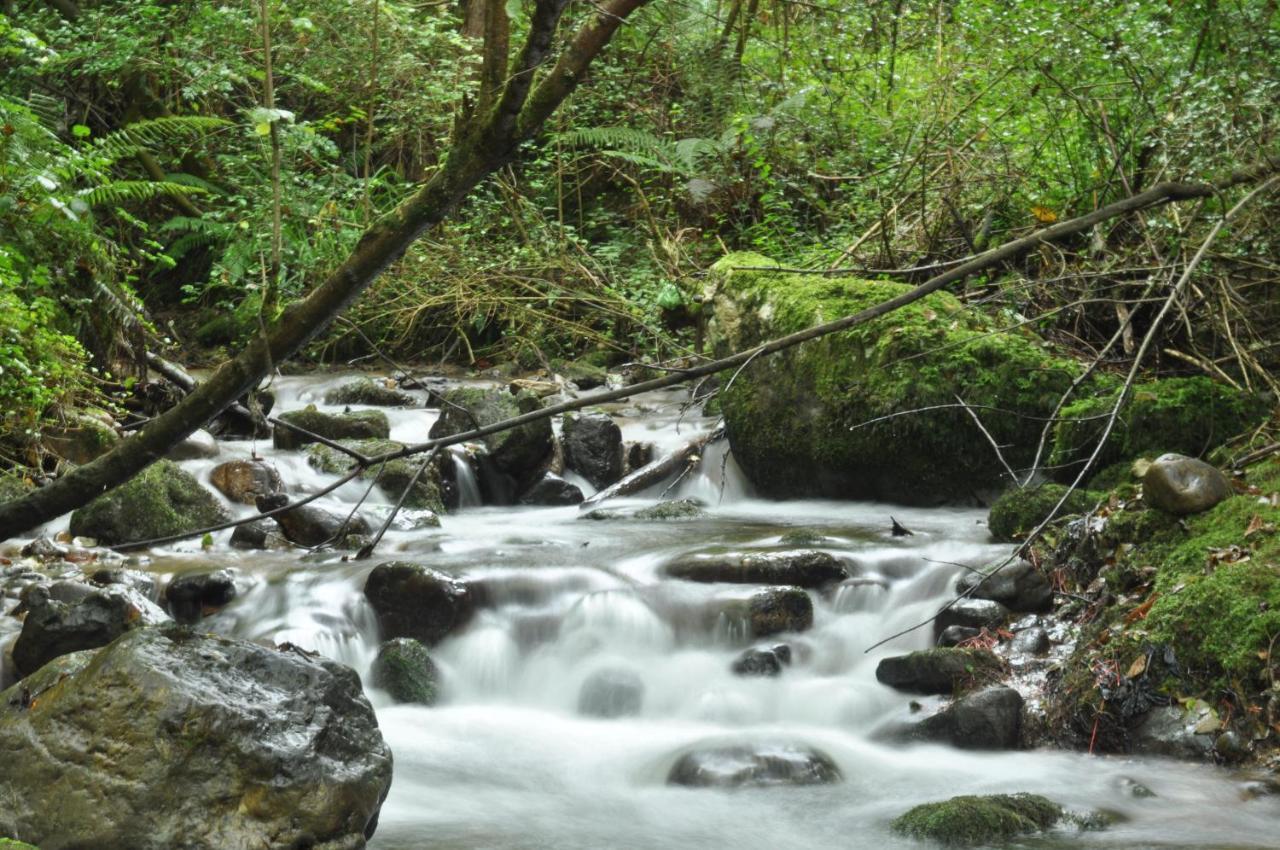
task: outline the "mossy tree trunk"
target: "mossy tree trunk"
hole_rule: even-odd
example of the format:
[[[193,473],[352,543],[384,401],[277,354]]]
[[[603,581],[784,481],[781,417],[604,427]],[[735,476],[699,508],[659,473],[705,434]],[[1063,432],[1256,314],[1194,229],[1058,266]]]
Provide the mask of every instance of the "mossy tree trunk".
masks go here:
[[[492,14],[486,30],[486,81],[496,81],[498,68],[511,68],[500,86],[460,118],[458,131],[441,167],[414,195],[369,226],[348,258],[305,298],[289,306],[268,328],[182,401],[111,452],[23,498],[0,504],[0,539],[6,539],[74,509],[131,478],[257,385],[275,364],[289,358],[345,310],[385,268],[397,260],[428,229],[450,216],[484,177],[512,161],[520,143],[532,137],[577,84],[625,19],[649,0],[606,0],[567,41],[556,59],[553,45],[569,0],[536,0],[525,40],[513,62],[508,57],[505,15]]]

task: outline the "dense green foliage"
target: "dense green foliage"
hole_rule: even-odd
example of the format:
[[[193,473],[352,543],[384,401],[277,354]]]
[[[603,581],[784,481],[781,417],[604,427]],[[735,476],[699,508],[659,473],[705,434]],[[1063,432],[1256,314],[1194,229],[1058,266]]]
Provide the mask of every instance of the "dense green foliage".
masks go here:
[[[309,353],[327,359],[367,354],[371,342],[404,359],[513,357],[530,367],[591,353],[601,360],[680,353],[694,344],[699,274],[727,250],[758,250],[794,266],[899,269],[945,262],[1168,179],[1204,178],[1275,156],[1273,114],[1280,95],[1280,30],[1273,2],[1081,3],[1046,0],[761,4],[724,0],[674,4],[655,0],[628,22],[569,103],[518,159],[475,193],[464,214],[427,234]],[[26,0],[4,4],[0,17],[0,401],[7,436],[33,431],[64,408],[128,388],[144,349],[174,342],[202,349],[235,348],[275,315],[262,293],[276,287],[284,304],[306,292],[350,251],[365,225],[440,167],[461,110],[475,98],[479,43],[466,31],[466,3],[426,4],[395,0],[270,0],[262,4]],[[981,298],[1004,325],[1034,322],[1047,338],[1093,354],[1130,312],[1141,333],[1153,289],[1174,272],[1226,199],[1191,210],[1168,209],[1098,228],[1088,240],[1030,254],[957,292],[966,303]],[[1220,239],[1198,273],[1197,302],[1160,348],[1160,367],[1225,376],[1251,390],[1274,388],[1270,331],[1280,318],[1265,289],[1275,280],[1274,197],[1266,197]],[[272,141],[280,146],[280,267],[274,280]],[[264,108],[263,12],[269,26],[275,107]],[[532,3],[506,3],[517,45]],[[574,5],[573,23],[594,12]]]

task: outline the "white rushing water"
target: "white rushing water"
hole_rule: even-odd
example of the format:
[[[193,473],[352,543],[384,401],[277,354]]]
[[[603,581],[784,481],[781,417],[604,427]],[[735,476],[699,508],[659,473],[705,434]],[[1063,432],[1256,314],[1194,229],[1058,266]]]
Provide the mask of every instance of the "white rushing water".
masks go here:
[[[905,715],[911,697],[879,685],[873,675],[879,658],[927,646],[932,633],[924,628],[867,653],[874,642],[928,617],[946,598],[961,564],[981,565],[1008,551],[987,541],[984,511],[811,501],[777,503],[754,498],[730,459],[713,446],[696,475],[680,482],[671,495],[693,495],[708,505],[709,518],[687,522],[583,521],[577,508],[480,508],[474,479],[461,477],[464,509],[444,517],[442,529],[392,532],[379,550],[386,558],[409,558],[445,572],[486,581],[493,604],[434,650],[444,681],[442,704],[432,708],[392,705],[383,693],[370,693],[396,762],[394,782],[371,847],[378,850],[667,848],[761,850],[918,847],[888,831],[888,822],[914,804],[966,793],[1037,791],[1078,810],[1103,808],[1123,816],[1107,831],[1027,839],[1016,846],[1147,848],[1280,848],[1277,797],[1246,799],[1239,776],[1200,765],[1055,752],[974,753],[933,745],[903,746],[877,742],[875,728]],[[157,554],[150,568],[159,572],[232,565],[253,585],[214,620],[210,627],[248,638],[293,642],[366,670],[377,648],[376,626],[360,591],[373,562],[229,550],[224,533],[207,554],[194,541]],[[716,547],[777,550],[782,533],[803,527],[826,536],[821,548],[846,561],[863,583],[826,596],[816,593],[813,630],[762,642],[791,644],[795,662],[777,679],[733,676],[729,666],[745,646],[732,622],[708,627],[701,615],[714,600],[744,589],[673,581],[662,577],[660,566],[675,555]],[[666,775],[680,754],[699,744],[755,741],[806,743],[830,755],[845,777],[837,785],[728,791],[667,786]],[[669,448],[709,425],[707,421],[679,417],[678,395],[657,395],[615,406],[626,436]],[[635,717],[604,720],[578,714],[579,692],[586,678],[601,670],[628,670],[644,683],[642,708]],[[205,479],[215,463],[257,452],[274,462],[296,492],[313,492],[332,479],[309,468],[303,456],[245,442],[224,444],[218,460],[185,464]],[[283,379],[276,381],[281,410],[317,402],[337,379]],[[425,440],[435,411],[389,410],[393,440]],[[356,481],[334,494],[330,506],[350,508],[366,490]],[[916,533],[902,540],[888,535],[890,513]],[[1139,800],[1123,792],[1134,781],[1157,795]],[[374,515],[387,500],[375,493],[367,504]],[[652,503],[661,486],[634,503]]]

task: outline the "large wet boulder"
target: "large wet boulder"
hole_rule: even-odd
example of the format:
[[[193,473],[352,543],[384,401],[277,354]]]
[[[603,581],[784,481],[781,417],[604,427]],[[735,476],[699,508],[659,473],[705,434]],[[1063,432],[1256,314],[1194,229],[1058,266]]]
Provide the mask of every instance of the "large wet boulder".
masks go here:
[[[358,513],[353,514],[348,511],[336,511],[321,507],[313,503],[307,503],[273,516],[286,540],[299,545],[308,547],[333,546],[339,548],[349,548],[347,542],[350,537],[368,535],[372,530],[368,521]],[[264,512],[277,509],[288,503],[288,497],[283,495],[258,497],[257,508]]]
[[[1015,689],[1002,686],[994,686],[968,694],[904,730],[903,737],[913,740],[925,740],[948,744],[961,749],[990,750],[1006,750],[1018,747],[1021,733],[1023,698]]]
[[[395,638],[382,644],[372,665],[370,673],[370,685],[385,691],[398,703],[413,703],[431,706],[437,701],[440,687],[440,673],[424,644],[412,638]]]
[[[124,585],[110,585],[100,588],[73,582],[58,582],[51,585],[35,585],[22,595],[26,613],[22,629],[13,647],[13,660],[22,676],[30,676],[54,658],[72,653],[105,646],[126,632],[141,627],[161,623],[168,619],[165,613],[146,596]]]
[[[1094,469],[1100,470],[1119,462],[1171,452],[1195,456],[1263,422],[1271,412],[1267,400],[1201,376],[1163,379],[1136,385],[1111,435],[1099,455]],[[1107,393],[1085,393],[1060,411],[1048,465],[1063,482],[1073,480],[1092,453],[1121,388],[1117,385]]]
[[[295,425],[313,434],[332,440],[356,439],[385,439],[389,437],[390,425],[385,413],[379,410],[367,410],[338,413],[319,412],[313,405],[304,409],[285,412],[276,417],[282,422]],[[273,445],[279,449],[297,449],[316,441],[312,437],[283,425],[276,425],[273,432]]]
[[[1000,487],[1002,471],[991,452],[990,440],[1002,446],[1005,458],[1015,466],[1029,465],[1038,445],[1042,423],[1079,370],[1075,363],[1048,355],[1042,343],[1027,331],[1001,332],[996,323],[946,293],[936,293],[881,318],[751,362],[720,397],[734,459],[762,493],[769,496],[880,499],[919,505],[973,497],[974,492]],[[871,307],[908,291],[906,284],[773,272],[776,262],[755,254],[731,254],[714,265],[703,300],[712,307],[707,336],[718,356]],[[957,395],[974,408],[996,407],[1022,415],[981,415],[989,438],[956,403]],[[935,409],[903,416],[893,415],[924,408]]]
[[[226,522],[231,518],[217,498],[192,476],[170,461],[162,460],[153,464],[121,486],[107,492],[71,514],[70,529],[72,535],[93,538],[103,545],[116,545],[175,535]]]
[[[744,632],[747,638],[763,638],[782,633],[803,631],[812,627],[814,614],[812,600],[803,589],[796,587],[773,587],[761,590],[744,598],[734,598],[723,601],[712,609],[718,621],[728,624],[730,632],[737,633]]]
[[[643,680],[635,672],[625,669],[607,668],[591,673],[583,683],[579,692],[578,708],[579,714],[608,719],[638,715],[642,708],[645,689]]]
[[[1041,796],[1028,794],[960,796],[943,802],[927,803],[913,808],[893,821],[891,827],[894,831],[912,838],[934,841],[945,845],[960,846],[989,845],[1023,835],[1047,830],[1064,817],[1063,807]]]
[[[1066,486],[1053,483],[1045,483],[1035,487],[1011,490],[1001,495],[991,507],[988,519],[988,527],[993,538],[1004,543],[1017,541],[1036,528],[1050,513],[1066,495],[1066,500],[1055,517],[1059,518],[1087,512],[1100,500],[1101,494],[1092,491],[1074,490],[1067,495],[1068,490]]]
[[[601,412],[566,413],[562,420],[565,463],[568,468],[579,473],[598,489],[611,485],[622,477],[624,468],[624,452],[621,430],[611,417]]]
[[[165,602],[170,615],[179,623],[192,624],[230,604],[238,596],[234,574],[228,568],[214,571],[188,573],[175,577],[165,589]]]
[[[417,406],[417,399],[412,395],[380,381],[365,377],[347,382],[331,389],[324,394],[324,403],[331,405],[345,405],[381,407],[406,407]]]
[[[787,552],[735,553],[684,556],[664,567],[664,572],[671,577],[690,581],[782,585],[790,585],[807,588],[818,588],[844,581],[850,577],[847,569],[838,559],[826,552],[809,550]]]
[[[395,561],[377,565],[370,573],[366,581],[364,593],[375,613],[383,639],[410,637],[430,646],[469,622],[476,609],[475,593],[466,583],[421,565],[409,562]]]
[[[1042,571],[1028,561],[1015,561],[1005,565],[1000,569],[988,573],[974,572],[965,573],[957,582],[957,592],[968,595],[975,600],[988,600],[1001,604],[1010,611],[1022,613],[1045,611],[1054,598],[1052,585]]]
[[[491,501],[510,501],[538,478],[552,455],[554,438],[550,419],[539,420],[483,437],[487,452],[481,462],[490,467],[495,475],[506,479],[506,487],[490,484]],[[542,403],[535,394],[525,391],[515,394],[499,389],[457,388],[441,393],[441,416],[432,426],[429,434],[432,439],[455,435],[541,409]]]
[[[934,621],[935,633],[940,635],[946,628],[955,625],[969,628],[994,630],[1006,622],[1010,614],[1009,609],[997,602],[988,599],[962,598],[937,614]]]
[[[446,453],[437,455],[428,460],[426,468],[417,473],[427,455],[399,458],[365,468],[360,474],[360,480],[377,480],[379,488],[388,499],[395,501],[408,489],[404,503],[405,507],[443,513],[445,509],[443,476],[447,467],[451,473],[452,461]],[[307,448],[307,463],[319,471],[332,474],[345,473],[352,465],[354,460],[350,456],[332,447],[316,443]],[[340,444],[368,457],[394,452],[405,448],[405,444],[383,439],[339,440]]]
[[[717,745],[697,748],[682,755],[670,769],[667,784],[691,787],[729,788],[815,785],[836,783],[843,779],[840,770],[828,755],[807,745],[785,742],[764,742],[760,743]]]
[[[952,647],[940,647],[882,659],[877,666],[876,677],[879,682],[899,690],[924,694],[949,694],[971,685],[980,683],[998,674],[1002,668],[1001,660],[989,650]]]
[[[14,835],[44,847],[221,850],[229,848],[311,848],[315,850],[356,850],[370,837],[392,778],[392,759],[355,671],[320,657],[192,632],[173,626],[132,631],[98,652],[66,656],[0,696],[0,750],[7,764],[0,776],[0,835]],[[20,689],[39,697],[23,700]]]
[[[253,505],[259,496],[270,496],[285,492],[285,486],[280,474],[274,465],[260,460],[245,460],[241,459],[226,462],[214,467],[210,474],[210,483],[229,500],[239,503]]]
[[[1230,483],[1221,471],[1209,463],[1179,454],[1167,453],[1159,457],[1146,468],[1142,476],[1144,501],[1150,506],[1180,516],[1194,514],[1208,510],[1233,495]]]

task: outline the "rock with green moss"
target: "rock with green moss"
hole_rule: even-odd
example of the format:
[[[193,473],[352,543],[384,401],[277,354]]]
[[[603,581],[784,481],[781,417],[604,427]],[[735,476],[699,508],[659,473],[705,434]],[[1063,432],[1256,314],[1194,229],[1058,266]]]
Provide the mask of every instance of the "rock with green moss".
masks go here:
[[[956,403],[957,395],[980,411],[984,426],[1014,466],[1029,464],[1039,441],[1042,416],[1047,416],[1079,370],[1075,363],[1048,355],[1043,342],[1027,331],[999,332],[995,324],[946,293],[936,293],[877,320],[753,361],[721,399],[734,457],[764,495],[788,497],[876,498],[908,503],[930,503],[967,498],[1000,484],[1000,465],[992,454],[989,439]],[[708,331],[717,356],[877,305],[909,290],[904,284],[770,272],[775,263],[756,254],[732,254],[715,264],[705,298],[714,308]]]
[[[1102,469],[1118,462],[1143,456],[1152,457],[1168,451],[1197,457],[1243,432],[1253,428],[1267,417],[1270,407],[1264,399],[1203,377],[1161,379],[1136,386],[1095,466]],[[1110,392],[1082,398],[1064,407],[1054,431],[1054,441],[1049,463],[1065,481],[1074,477],[1080,466],[1090,455],[1113,407],[1118,391],[1118,387]]]
[[[33,490],[36,485],[17,470],[0,471],[0,503],[22,497]]]
[[[375,687],[386,691],[397,703],[413,703],[432,706],[438,698],[440,674],[425,645],[419,641],[411,638],[397,638],[386,642],[380,648],[371,669],[371,684]]]
[[[510,486],[502,489],[510,491],[504,501],[510,501],[538,479],[550,460],[553,450],[553,431],[549,418],[539,420],[483,437],[488,455],[482,459],[497,475],[507,477]],[[504,390],[468,387],[448,390],[440,394],[442,416],[431,426],[430,438],[439,438],[451,436],[539,410],[543,404],[535,394],[525,391],[513,394]]]
[[[1014,542],[1036,528],[1049,514],[1067,492],[1067,486],[1051,483],[1046,483],[1035,487],[1007,491],[993,504],[988,517],[988,527],[994,539],[1005,542]],[[1060,517],[1087,512],[1100,500],[1101,494],[1088,491],[1075,490],[1069,495],[1056,516]]]
[[[665,501],[640,509],[633,514],[634,519],[664,521],[702,519],[708,514],[696,500],[686,498]]]
[[[95,415],[85,412],[69,414],[61,424],[48,427],[42,432],[41,439],[46,450],[74,464],[86,464],[106,453],[119,442],[120,437],[105,415]]]
[[[130,631],[97,653],[79,653],[50,663],[28,680],[0,694],[0,751],[7,755],[0,777],[0,835],[15,835],[47,847],[114,848],[185,848],[191,850],[261,847],[357,848],[371,836],[392,779],[392,758],[355,671],[317,655],[195,633],[183,627],[165,626]],[[22,693],[38,695],[34,705]]]
[[[877,666],[876,677],[879,682],[903,691],[925,694],[948,694],[993,680],[1003,671],[1003,664],[995,654],[986,649],[951,647],[939,647],[883,659]]]
[[[414,482],[404,503],[405,507],[443,513],[445,509],[442,494],[443,463],[448,462],[446,454],[437,456]],[[397,500],[409,485],[422,462],[423,456],[394,459],[381,466],[373,466],[361,471],[360,478],[366,480],[377,478],[379,488],[388,499]],[[339,474],[349,469],[353,461],[350,456],[324,444],[312,444],[307,450],[308,464],[322,473]],[[340,444],[369,457],[402,449],[405,444],[383,439],[339,440]]]
[[[912,838],[935,841],[946,845],[957,846],[983,845],[1049,829],[1065,816],[1061,806],[1039,795],[1021,793],[1009,795],[959,796],[946,801],[922,804],[913,808],[893,821],[892,827],[894,831]]]
[[[183,533],[228,521],[231,517],[214,494],[205,488],[191,475],[169,460],[162,460],[153,464],[125,484],[98,497],[71,515],[70,530],[73,535],[94,538],[103,545],[129,543]]]
[[[313,434],[332,440],[356,439],[387,439],[391,430],[385,413],[379,410],[367,410],[338,413],[319,412],[313,405],[304,409],[285,412],[276,417],[282,422],[293,424]],[[282,425],[276,425],[273,431],[273,445],[279,449],[297,449],[316,441],[312,437]]]
[[[410,407],[419,405],[417,399],[408,393],[369,378],[364,377],[337,386],[325,393],[324,400],[326,404],[337,405],[350,405],[384,407]]]

